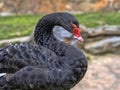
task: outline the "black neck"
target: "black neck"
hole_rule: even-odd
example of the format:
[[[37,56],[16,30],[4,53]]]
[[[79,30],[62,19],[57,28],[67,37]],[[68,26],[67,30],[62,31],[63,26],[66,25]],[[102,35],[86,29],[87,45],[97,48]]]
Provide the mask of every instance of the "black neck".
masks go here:
[[[52,31],[54,26],[57,25],[59,25],[59,22],[55,22],[56,20],[56,18],[52,19],[54,20],[47,19],[47,17],[43,18],[41,18],[43,19],[39,21],[35,29],[34,36],[35,41],[36,43],[41,45],[49,49],[55,51],[53,52],[58,53],[59,50],[57,49],[62,49],[62,45],[64,45],[64,44],[57,40],[55,36],[53,35],[53,31]]]

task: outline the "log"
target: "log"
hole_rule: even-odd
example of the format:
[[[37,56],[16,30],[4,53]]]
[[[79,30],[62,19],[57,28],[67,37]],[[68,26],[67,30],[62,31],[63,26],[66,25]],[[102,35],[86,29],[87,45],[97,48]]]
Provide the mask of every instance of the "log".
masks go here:
[[[88,34],[88,38],[93,38],[103,36],[120,36],[120,26],[102,26],[104,27],[93,28],[89,28],[85,30]]]
[[[114,37],[109,38],[94,42],[87,43],[86,42],[84,47],[86,51],[92,54],[100,54],[108,52],[111,52],[120,53],[120,37],[118,36]]]

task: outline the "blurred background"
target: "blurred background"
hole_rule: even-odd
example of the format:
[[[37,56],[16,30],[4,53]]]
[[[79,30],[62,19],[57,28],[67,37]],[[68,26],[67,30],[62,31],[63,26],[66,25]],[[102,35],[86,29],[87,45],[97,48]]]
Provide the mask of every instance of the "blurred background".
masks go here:
[[[2,47],[13,43],[20,42],[29,42],[29,43],[33,42],[33,31],[37,22],[40,18],[46,14],[54,12],[67,12],[71,13],[77,18],[80,23],[81,32],[84,39],[84,43],[80,43],[72,37],[72,35],[64,30],[62,27],[58,27],[58,26],[54,28],[54,33],[56,37],[60,40],[79,48],[86,54],[89,64],[87,72],[83,80],[71,90],[120,90],[120,0],[0,0],[0,47]]]

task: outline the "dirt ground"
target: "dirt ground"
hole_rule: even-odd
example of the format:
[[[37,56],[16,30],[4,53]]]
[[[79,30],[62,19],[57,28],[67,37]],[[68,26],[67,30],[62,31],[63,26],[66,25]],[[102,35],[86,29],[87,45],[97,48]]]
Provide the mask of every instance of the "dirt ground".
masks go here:
[[[88,69],[86,74],[82,81],[75,86],[72,90],[120,90],[120,55],[118,55],[108,54],[110,55],[98,56],[93,57],[89,63]]]

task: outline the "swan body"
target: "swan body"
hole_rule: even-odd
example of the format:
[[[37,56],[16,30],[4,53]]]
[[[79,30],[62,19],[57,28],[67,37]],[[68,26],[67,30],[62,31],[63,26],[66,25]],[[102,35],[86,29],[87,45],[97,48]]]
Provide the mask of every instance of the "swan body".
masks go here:
[[[79,82],[84,76],[87,69],[87,63],[86,58],[82,51],[81,51],[77,48],[70,45],[68,45],[60,41],[55,38],[52,31],[53,27],[57,25],[61,26],[67,30],[72,33],[72,31],[78,38],[80,35],[76,34],[77,31],[73,31],[74,27],[77,30],[79,23],[78,22],[71,14],[67,13],[53,13],[48,15],[47,15],[40,19],[37,24],[34,33],[34,39],[35,43],[33,44],[23,43],[13,44],[0,49],[0,73],[8,73],[2,77],[0,77],[0,89],[3,90],[14,90],[18,89],[23,90],[69,90]],[[73,25],[70,23],[74,23]]]

